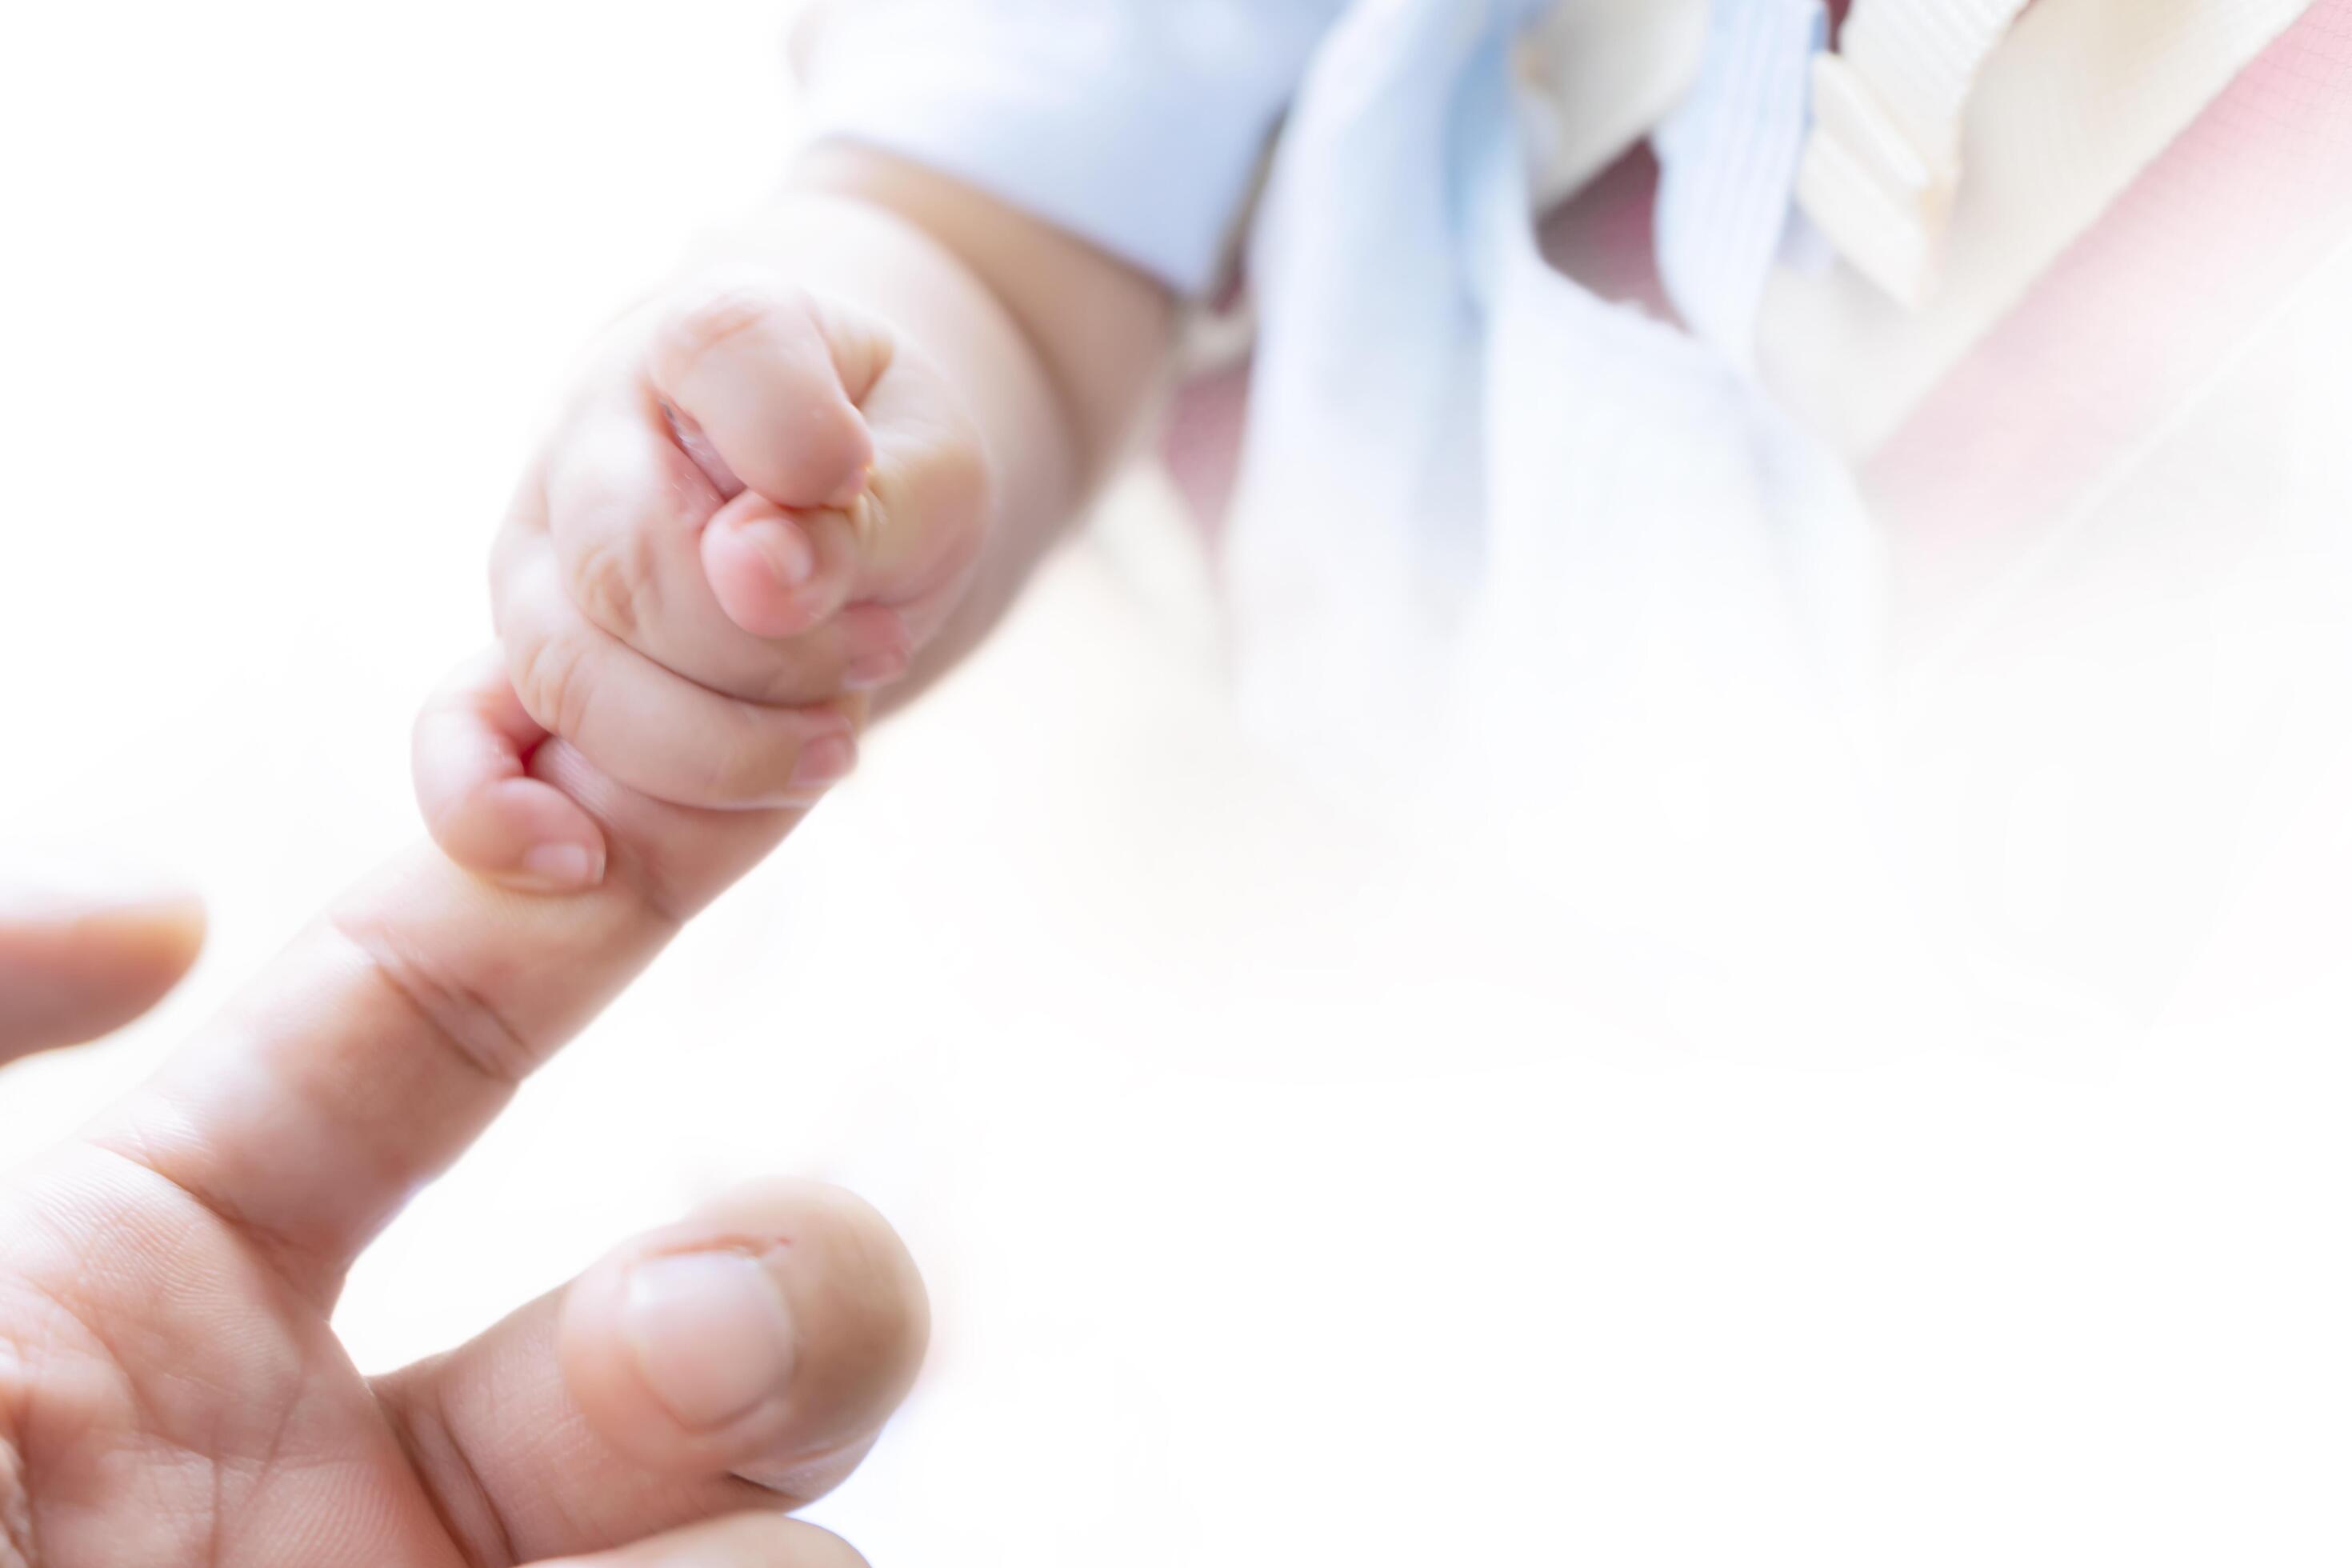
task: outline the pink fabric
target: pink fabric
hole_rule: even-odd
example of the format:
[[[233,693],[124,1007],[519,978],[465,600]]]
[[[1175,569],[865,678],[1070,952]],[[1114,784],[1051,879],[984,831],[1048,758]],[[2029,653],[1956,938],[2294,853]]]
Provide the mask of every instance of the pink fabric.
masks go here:
[[[1865,491],[1893,540],[1907,619],[1934,620],[2000,575],[2105,475],[2164,422],[2283,298],[2352,230],[2352,0],[2320,0],[2223,92],[1915,413],[1865,469]]]

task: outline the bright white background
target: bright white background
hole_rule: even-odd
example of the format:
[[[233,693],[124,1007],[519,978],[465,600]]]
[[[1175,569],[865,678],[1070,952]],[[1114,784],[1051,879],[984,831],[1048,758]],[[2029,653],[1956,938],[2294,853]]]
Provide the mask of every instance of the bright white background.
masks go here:
[[[1380,846],[1275,776],[1225,718],[1197,594],[1140,492],[1052,571],[1006,638],[871,752],[867,771],[542,1079],[474,1154],[395,1227],[354,1279],[342,1322],[365,1365],[442,1347],[709,1190],[763,1171],[812,1171],[856,1185],[900,1224],[934,1285],[940,1342],[927,1385],[861,1478],[819,1511],[882,1563],[2319,1563],[2352,1549],[2352,1237],[2345,1017],[2279,992],[2263,1026],[2149,1028],[2066,1052],[1889,1032],[1858,1053],[1793,1050],[1769,1018],[1745,1042],[1696,1053],[1605,1021],[1562,975],[1590,952],[1536,891]],[[215,943],[188,994],[119,1043],[12,1069],[0,1090],[0,1152],[30,1150],[135,1079],[335,889],[413,833],[404,731],[416,697],[484,636],[487,534],[569,356],[701,226],[772,181],[789,132],[775,4],[282,5],[234,4],[18,6],[0,44],[0,844],[177,869],[212,896]]]

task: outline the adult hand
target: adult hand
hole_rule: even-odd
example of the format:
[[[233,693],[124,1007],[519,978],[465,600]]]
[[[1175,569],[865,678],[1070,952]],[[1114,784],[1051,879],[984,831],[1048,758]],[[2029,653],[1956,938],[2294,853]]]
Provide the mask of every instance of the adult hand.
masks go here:
[[[744,1191],[620,1247],[578,1279],[449,1353],[373,1380],[358,1373],[328,1325],[345,1271],[363,1245],[490,1122],[520,1081],[648,963],[686,919],[776,845],[797,814],[680,811],[624,790],[551,742],[531,768],[592,810],[613,853],[602,888],[560,900],[498,890],[423,847],[338,902],[215,1022],[118,1107],[0,1186],[0,1565],[47,1568],[482,1565],[562,1560],[581,1568],[829,1568],[859,1561],[838,1539],[783,1516],[838,1483],[862,1458],[910,1382],[928,1331],[922,1287],[902,1246],[878,1215],[845,1194],[789,1184]],[[0,915],[0,1059],[99,1032],[142,1011],[186,968],[202,929],[192,907],[166,902],[24,908]],[[494,666],[483,664],[442,699],[439,721],[466,723],[512,700]]]

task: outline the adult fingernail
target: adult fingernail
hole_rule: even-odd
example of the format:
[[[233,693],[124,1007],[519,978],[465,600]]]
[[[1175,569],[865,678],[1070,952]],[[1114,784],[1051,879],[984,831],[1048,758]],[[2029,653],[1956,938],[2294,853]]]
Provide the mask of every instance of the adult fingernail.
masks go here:
[[[530,878],[554,889],[585,889],[601,880],[602,869],[599,855],[583,845],[567,843],[536,845],[524,856],[523,869]]]
[[[794,1329],[783,1297],[758,1259],[734,1251],[663,1256],[635,1266],[628,1277],[621,1320],[646,1382],[660,1404],[688,1430],[709,1432],[750,1413],[785,1389],[796,1360]]]
[[[857,750],[854,739],[845,735],[829,735],[813,742],[802,749],[789,785],[793,794],[805,795],[822,792],[847,777],[855,769]]]

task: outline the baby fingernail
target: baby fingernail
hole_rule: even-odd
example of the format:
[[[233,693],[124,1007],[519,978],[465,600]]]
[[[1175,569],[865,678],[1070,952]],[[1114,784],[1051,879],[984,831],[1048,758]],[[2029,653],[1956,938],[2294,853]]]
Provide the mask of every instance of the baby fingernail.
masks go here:
[[[783,588],[795,589],[814,576],[817,565],[814,546],[801,528],[772,519],[757,519],[741,526],[740,535],[752,545]]]
[[[622,1325],[648,1386],[664,1407],[690,1431],[714,1430],[748,1414],[785,1388],[795,1363],[795,1334],[787,1304],[765,1268],[754,1258],[733,1251],[660,1257],[637,1265],[629,1272],[622,1311]]]
[[[856,741],[845,735],[826,736],[808,743],[801,752],[790,782],[790,788],[794,795],[814,795],[838,783],[854,771],[856,756]]]
[[[845,682],[851,690],[863,690],[888,684],[904,677],[910,664],[910,652],[902,642],[862,652],[848,662]]]
[[[555,889],[585,889],[601,880],[602,869],[598,854],[579,844],[559,843],[536,846],[527,852],[523,860],[523,871],[532,879]]]
[[[827,500],[827,505],[833,509],[845,510],[855,505],[866,492],[871,483],[873,465],[869,463],[860,468],[856,475],[844,482]]]

